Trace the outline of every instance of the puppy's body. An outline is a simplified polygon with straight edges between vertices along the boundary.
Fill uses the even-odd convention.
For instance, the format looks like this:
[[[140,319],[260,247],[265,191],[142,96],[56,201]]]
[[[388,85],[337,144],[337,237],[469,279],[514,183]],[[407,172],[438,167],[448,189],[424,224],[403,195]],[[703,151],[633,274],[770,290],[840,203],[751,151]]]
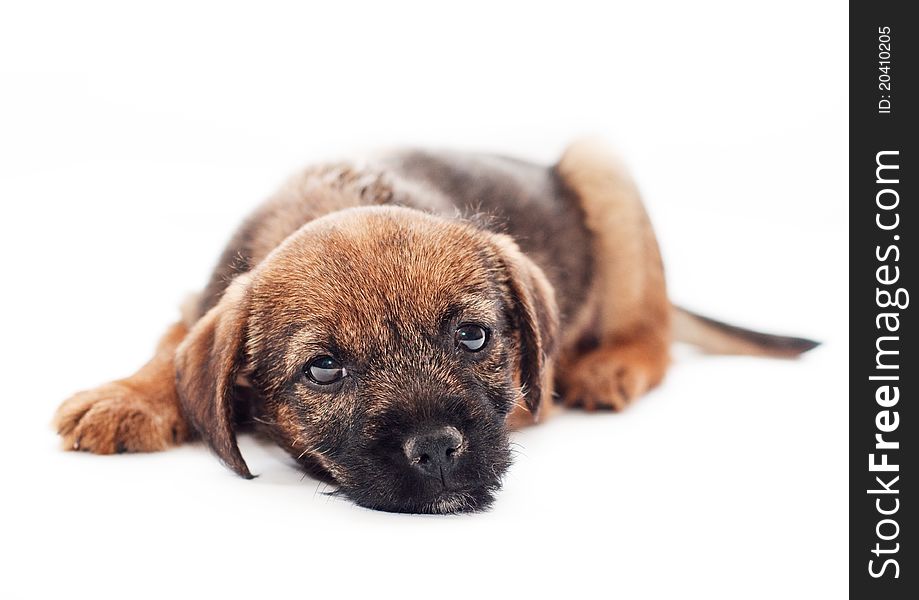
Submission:
[[[500,157],[411,151],[383,156],[361,165],[337,164],[310,169],[292,179],[244,223],[227,247],[205,291],[164,338],[154,359],[134,376],[75,396],[58,410],[57,425],[67,447],[100,452],[159,450],[198,433],[237,474],[250,475],[234,439],[240,422],[254,422],[312,472],[333,479],[354,500],[368,507],[413,512],[451,512],[487,506],[509,462],[506,426],[523,424],[552,407],[553,385],[567,405],[619,409],[664,378],[675,313],[679,332],[698,344],[719,350],[792,356],[813,346],[808,341],[752,333],[671,309],[656,241],[634,185],[611,158],[589,146],[576,145],[552,168]]]
[[[271,251],[306,222],[343,208],[367,205],[393,205],[409,207],[450,218],[481,217],[486,228],[508,234],[544,274],[553,289],[562,333],[556,354],[566,370],[558,382],[568,404],[621,409],[629,400],[659,382],[665,372],[670,335],[670,309],[656,240],[634,185],[613,159],[594,146],[575,145],[554,168],[496,156],[414,151],[384,156],[361,167],[341,163],[309,170],[294,178],[243,225],[223,254],[191,323],[215,305],[230,280],[261,262]],[[528,422],[530,416],[518,410],[511,422],[518,425]],[[617,355],[631,354],[632,368],[625,370]]]

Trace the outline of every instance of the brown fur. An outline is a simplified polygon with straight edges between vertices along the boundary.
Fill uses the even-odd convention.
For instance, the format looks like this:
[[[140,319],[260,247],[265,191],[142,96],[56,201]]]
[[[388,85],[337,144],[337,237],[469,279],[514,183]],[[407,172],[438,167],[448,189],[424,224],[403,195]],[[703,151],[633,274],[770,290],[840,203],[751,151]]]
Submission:
[[[569,148],[556,169],[581,199],[587,225],[593,234],[593,250],[596,267],[589,298],[582,311],[584,327],[573,327],[572,335],[589,335],[591,343],[582,353],[575,350],[561,353],[559,373],[564,402],[570,406],[581,406],[590,410],[598,408],[622,409],[629,402],[660,383],[668,366],[671,336],[670,305],[667,295],[662,262],[655,236],[635,184],[617,161],[601,148],[591,143],[581,143]]]
[[[188,439],[190,428],[180,409],[175,387],[173,361],[177,347],[187,333],[186,325],[180,323],[171,326],[161,340],[153,358],[134,375],[75,395],[60,406],[54,418],[54,426],[62,438],[62,444],[64,449],[88,451],[99,454],[110,454],[118,452],[144,452],[162,450]]]
[[[184,440],[196,430],[227,465],[242,476],[251,476],[236,443],[235,430],[242,422],[254,423],[310,469],[347,486],[353,476],[327,444],[360,430],[370,437],[389,414],[422,415],[442,409],[438,394],[468,387],[467,376],[493,392],[512,383],[514,410],[506,417],[509,426],[523,426],[548,413],[556,386],[565,405],[589,409],[620,409],[661,382],[669,362],[672,314],[656,239],[636,187],[614,159],[592,144],[577,144],[551,170],[499,157],[410,152],[382,157],[363,167],[341,164],[309,169],[295,177],[245,221],[226,249],[202,295],[185,308],[182,323],[173,326],[163,338],[153,359],[133,376],[72,397],[61,406],[54,421],[66,448],[102,453],[161,450]],[[691,341],[735,350],[790,355],[807,349],[764,334],[755,334],[679,311],[680,332],[690,331]],[[345,385],[336,394],[317,388],[301,375],[311,357],[332,352],[331,347],[365,370],[349,377],[364,384],[360,394]],[[494,333],[489,352],[478,355],[437,354],[438,330],[462,322],[483,323]],[[423,510],[455,511],[465,499],[442,498]]]

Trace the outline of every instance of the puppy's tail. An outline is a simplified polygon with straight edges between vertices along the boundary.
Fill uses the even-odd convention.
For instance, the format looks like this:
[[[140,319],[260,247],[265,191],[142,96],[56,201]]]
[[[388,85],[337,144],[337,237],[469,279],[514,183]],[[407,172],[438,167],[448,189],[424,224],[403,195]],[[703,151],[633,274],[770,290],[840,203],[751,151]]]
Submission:
[[[788,358],[794,358],[818,346],[819,342],[803,338],[768,334],[731,325],[700,315],[674,305],[672,311],[674,336],[675,340],[695,345],[707,353],[733,355],[749,355]]]

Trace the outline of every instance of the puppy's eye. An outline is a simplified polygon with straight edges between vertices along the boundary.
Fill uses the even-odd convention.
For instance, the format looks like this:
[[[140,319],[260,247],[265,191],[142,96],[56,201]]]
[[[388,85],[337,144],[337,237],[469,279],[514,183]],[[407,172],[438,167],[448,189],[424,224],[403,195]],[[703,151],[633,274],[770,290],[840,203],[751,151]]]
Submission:
[[[330,356],[319,356],[310,361],[306,366],[304,370],[307,376],[314,382],[321,385],[328,385],[336,382],[347,376],[347,372],[340,362]]]
[[[472,352],[476,352],[482,349],[486,344],[488,338],[487,331],[484,327],[474,324],[463,324],[458,327],[455,332],[455,340],[457,344],[466,350]]]

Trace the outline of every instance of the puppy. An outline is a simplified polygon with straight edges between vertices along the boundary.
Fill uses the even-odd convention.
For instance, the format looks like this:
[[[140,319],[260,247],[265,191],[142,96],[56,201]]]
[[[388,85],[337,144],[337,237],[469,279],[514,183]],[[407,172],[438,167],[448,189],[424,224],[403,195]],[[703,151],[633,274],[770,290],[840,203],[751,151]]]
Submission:
[[[237,475],[253,477],[237,446],[236,430],[250,424],[269,436],[313,475],[333,482],[354,502],[373,509],[427,514],[481,510],[490,504],[511,461],[507,431],[548,413],[555,402],[589,410],[622,408],[663,380],[673,339],[684,340],[714,352],[793,357],[817,345],[813,341],[747,331],[675,308],[668,299],[658,245],[637,191],[627,174],[601,149],[582,143],[570,147],[556,165],[547,168],[504,157],[412,151],[383,155],[363,164],[329,164],[299,173],[246,220],[227,246],[206,288],[163,337],[153,358],[134,375],[73,396],[58,409],[54,423],[67,449],[100,453],[157,451],[199,436]]]

